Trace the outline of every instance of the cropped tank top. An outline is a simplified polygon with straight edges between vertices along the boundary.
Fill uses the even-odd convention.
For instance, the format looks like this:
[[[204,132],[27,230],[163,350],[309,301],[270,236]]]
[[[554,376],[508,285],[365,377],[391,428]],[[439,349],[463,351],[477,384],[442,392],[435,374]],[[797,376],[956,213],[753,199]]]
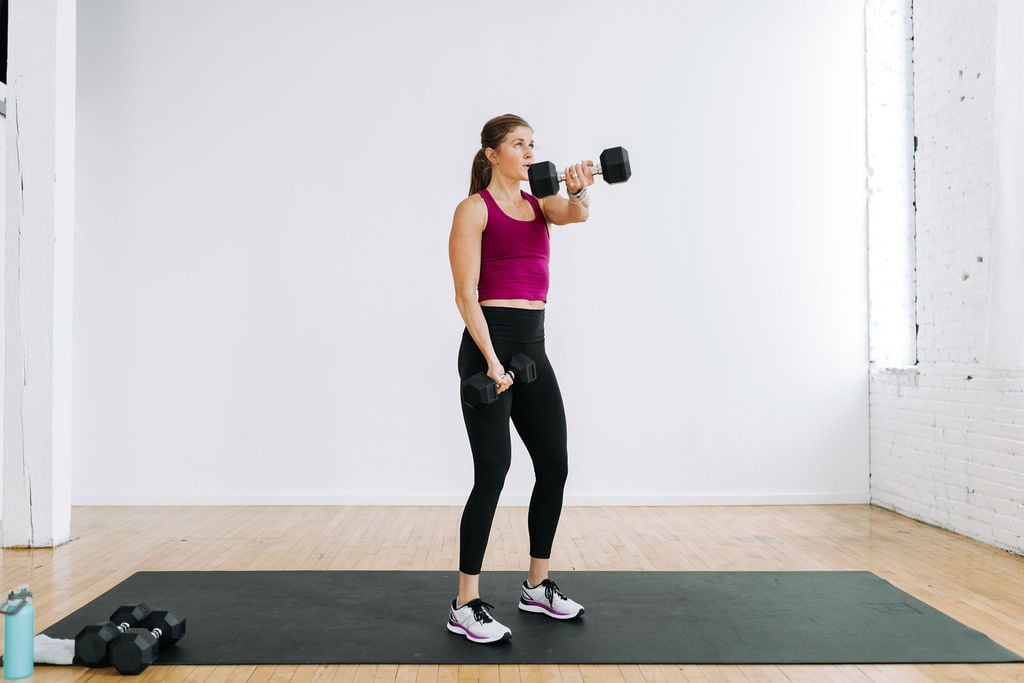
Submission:
[[[550,238],[547,225],[538,200],[533,196],[521,191],[522,196],[529,202],[534,211],[534,218],[530,220],[517,220],[504,213],[487,190],[483,189],[479,193],[487,207],[487,222],[482,236],[480,273],[478,283],[478,300],[483,301],[491,299],[521,299],[546,301],[549,285]]]

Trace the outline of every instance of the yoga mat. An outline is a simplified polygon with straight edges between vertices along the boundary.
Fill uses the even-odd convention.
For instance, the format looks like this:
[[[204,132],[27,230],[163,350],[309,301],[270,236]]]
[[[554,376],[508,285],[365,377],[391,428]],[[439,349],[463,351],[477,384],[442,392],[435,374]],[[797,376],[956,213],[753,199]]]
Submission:
[[[552,576],[566,593],[586,606],[586,615],[568,622],[517,610],[521,572],[485,572],[482,578],[483,598],[494,605],[493,616],[513,630],[512,641],[484,646],[448,632],[445,625],[458,580],[454,572],[406,571],[281,571],[213,572],[138,572],[117,586],[45,630],[53,638],[72,638],[84,624],[105,620],[122,603],[143,601],[151,608],[177,609],[187,617],[187,635],[177,646],[161,653],[157,663],[181,665],[370,663],[391,664],[492,664],[515,663],[635,664],[948,663],[1018,662],[1024,659],[868,572],[565,572]]]

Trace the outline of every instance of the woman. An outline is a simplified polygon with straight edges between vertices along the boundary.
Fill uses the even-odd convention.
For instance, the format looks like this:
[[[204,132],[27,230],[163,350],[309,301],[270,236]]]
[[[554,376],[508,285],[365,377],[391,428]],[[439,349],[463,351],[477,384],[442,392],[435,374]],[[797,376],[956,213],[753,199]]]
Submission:
[[[563,594],[548,576],[550,552],[560,514],[567,467],[565,414],[558,384],[544,350],[544,312],[549,281],[549,226],[587,221],[590,212],[586,188],[594,182],[589,160],[564,169],[568,199],[557,195],[539,199],[519,190],[533,160],[533,129],[522,118],[509,114],[487,121],[481,133],[481,147],[474,157],[469,195],[455,210],[449,248],[457,304],[466,326],[457,362],[462,380],[483,370],[497,385],[498,401],[475,409],[463,404],[463,412],[473,457],[475,481],[461,519],[459,592],[451,607],[447,629],[474,642],[496,642],[511,639],[511,631],[489,615],[493,606],[480,600],[479,576],[493,517],[511,460],[510,418],[528,450],[537,476],[528,512],[530,547],[529,573],[521,589],[519,609],[567,620],[583,615],[583,607]],[[537,378],[529,384],[517,384],[502,364],[518,353],[526,353],[537,365]]]

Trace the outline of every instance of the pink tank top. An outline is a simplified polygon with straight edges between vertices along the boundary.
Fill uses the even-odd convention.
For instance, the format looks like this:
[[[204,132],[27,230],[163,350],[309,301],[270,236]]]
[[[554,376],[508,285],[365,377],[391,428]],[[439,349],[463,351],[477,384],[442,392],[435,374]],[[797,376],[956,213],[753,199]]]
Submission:
[[[480,301],[492,299],[522,299],[546,301],[549,285],[549,271],[550,241],[548,227],[537,199],[533,196],[521,191],[522,196],[532,205],[535,215],[532,220],[518,220],[510,217],[504,213],[487,190],[483,189],[479,193],[487,207],[487,222],[482,237],[480,274],[478,282],[478,297]]]

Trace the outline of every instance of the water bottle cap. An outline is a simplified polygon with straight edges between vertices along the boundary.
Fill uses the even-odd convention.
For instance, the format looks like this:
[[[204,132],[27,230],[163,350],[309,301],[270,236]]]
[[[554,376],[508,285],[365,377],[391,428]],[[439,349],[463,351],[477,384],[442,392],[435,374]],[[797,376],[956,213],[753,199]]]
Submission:
[[[20,585],[9,593],[8,600],[0,604],[0,613],[7,615],[13,615],[18,613],[26,604],[30,604],[32,595],[27,585]]]

